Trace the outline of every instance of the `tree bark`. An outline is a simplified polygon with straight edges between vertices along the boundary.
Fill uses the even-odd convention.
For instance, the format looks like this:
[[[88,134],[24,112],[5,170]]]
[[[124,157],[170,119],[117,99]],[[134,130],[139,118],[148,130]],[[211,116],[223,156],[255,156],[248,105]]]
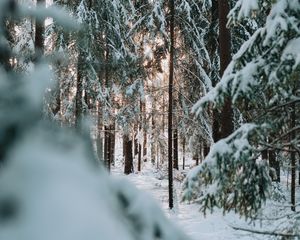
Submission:
[[[226,27],[227,21],[227,16],[229,12],[229,4],[227,0],[218,0],[219,24],[219,41],[220,63],[220,75],[222,76],[224,72],[231,60],[231,38],[229,29]],[[226,97],[224,103],[221,113],[221,123],[220,121],[221,126],[220,131],[221,129],[220,138],[224,138],[231,134],[234,128],[233,123],[233,112],[230,98]]]
[[[142,129],[142,119],[143,121],[142,114],[142,102],[141,99],[139,104],[140,106],[139,124],[139,132],[138,147],[138,171],[141,171],[141,167],[142,155],[142,146],[140,141]]]
[[[123,137],[123,153],[125,161],[124,168],[124,173],[127,174],[133,173],[133,164],[132,147],[132,142],[127,134],[126,133]]]
[[[211,15],[210,33],[209,36],[210,36],[209,43],[209,54],[211,59],[213,60],[216,54],[218,47],[218,37],[215,31],[215,29],[218,24],[218,4],[217,0],[212,0]],[[221,139],[220,134],[220,114],[215,108],[212,112],[212,117],[213,121],[212,126],[212,131],[214,143]],[[213,68],[209,70],[211,70],[212,78],[211,76],[212,82],[212,86],[215,87],[218,81],[218,77],[219,73],[215,72]]]
[[[173,94],[174,62],[174,49],[175,45],[174,28],[174,17],[175,13],[174,0],[169,0],[170,18],[170,51],[169,72],[169,94],[168,115],[168,179],[169,201],[169,208],[172,209],[173,207],[173,171],[172,146],[172,124],[173,100],[172,96]]]
[[[75,126],[77,130],[82,131],[81,126],[83,119],[83,111],[84,113],[83,106],[83,79],[82,66],[84,59],[83,53],[82,53],[80,49],[79,48],[79,53],[77,67],[77,78],[76,93],[75,102],[76,100],[75,119]]]
[[[105,126],[104,129],[105,132],[104,137],[105,135],[104,144],[104,154],[105,164],[108,170],[109,171],[110,171],[111,163],[111,137],[110,128],[109,126]]]
[[[177,170],[179,169],[178,162],[178,129],[176,128],[174,129],[173,138],[173,143],[174,157],[173,168],[177,169]]]
[[[203,150],[204,158],[207,156],[210,150],[210,148],[206,142],[204,142]]]
[[[280,182],[280,167],[279,162],[276,158],[276,154],[274,149],[268,151],[269,162],[269,166],[275,170],[276,176],[270,176],[272,177],[272,181],[276,182]]]
[[[186,143],[185,137],[183,137],[183,144],[182,142],[183,154],[182,158],[183,164],[183,170],[185,170],[185,153],[186,149],[185,151]]]
[[[110,165],[114,165],[115,161],[115,139],[116,135],[115,130],[115,122],[113,122],[113,123],[110,127],[110,154]]]
[[[38,62],[41,57],[43,56],[44,52],[44,34],[45,30],[44,21],[45,20],[39,21],[36,20],[35,27],[35,57],[34,62]],[[46,1],[44,0],[37,0],[37,5],[41,7],[46,7]]]
[[[155,113],[155,109],[156,109],[155,105],[155,101],[153,101],[152,104],[153,104],[152,106],[151,123],[151,147],[150,151],[151,153],[151,163],[154,164],[155,164],[156,160],[155,150],[156,140],[156,133],[155,135],[156,128]]]
[[[144,101],[142,105],[143,117],[143,123],[144,127],[143,132],[144,133],[143,138],[143,161],[146,162],[147,160],[147,138],[146,121],[147,121],[146,116],[146,104]]]
[[[296,174],[296,153],[295,149],[292,148],[291,157],[291,206],[292,204],[291,209],[292,211],[296,211],[295,200],[295,192]],[[291,119],[291,129],[293,129],[295,127],[296,123],[295,104],[294,102],[292,106]],[[294,140],[295,138],[295,129],[291,134],[291,140]]]
[[[102,120],[101,108],[102,107],[98,106],[98,123],[97,128],[98,132],[97,137],[97,151],[98,161],[100,162],[104,162],[104,155],[103,144],[102,127],[103,129]],[[100,106],[100,103],[99,104]]]

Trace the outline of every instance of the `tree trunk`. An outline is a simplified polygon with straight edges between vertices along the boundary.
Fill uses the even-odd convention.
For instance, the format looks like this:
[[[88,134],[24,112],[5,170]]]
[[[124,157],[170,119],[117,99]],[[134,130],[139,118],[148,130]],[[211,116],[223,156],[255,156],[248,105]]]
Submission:
[[[123,137],[123,153],[125,162],[124,167],[124,173],[127,174],[133,173],[133,163],[132,146],[132,142],[127,134],[126,133]]]
[[[204,142],[203,150],[204,158],[207,156],[210,150],[210,148],[206,142]]]
[[[269,163],[269,165],[273,170],[274,168],[275,174],[276,175],[272,174],[275,175],[270,177],[272,177],[272,181],[276,182],[280,182],[280,167],[279,162],[276,158],[276,154],[274,149],[268,151]]]
[[[112,128],[110,123],[104,123],[106,124],[104,128],[105,129],[104,140],[104,152],[105,150],[104,157],[105,163],[108,170],[109,171],[110,171],[111,165],[112,156],[111,149],[112,149],[111,145],[112,141],[111,137],[111,133],[110,129]],[[105,42],[105,54],[104,56],[105,60],[104,77],[105,83],[104,81],[106,92],[106,99],[108,103],[109,101],[109,93],[108,95],[109,89],[109,68],[108,70],[109,62],[109,53],[110,55],[109,49],[108,38],[106,35]]]
[[[218,36],[215,31],[215,29],[218,24],[218,4],[217,0],[212,0],[211,15],[210,33],[209,36],[210,37],[209,42],[209,53],[210,57],[213,61],[217,52],[218,46]],[[220,134],[220,114],[215,108],[212,112],[212,120],[213,118],[212,131],[214,143],[221,139]],[[219,79],[219,73],[215,71],[213,70],[215,69],[210,69],[211,71],[212,86],[215,87]]]
[[[183,139],[183,144],[182,142],[183,153],[181,154],[183,154],[182,158],[183,166],[183,170],[185,170],[185,153],[186,141],[184,136]]]
[[[291,153],[291,206],[292,204],[291,209],[292,211],[296,211],[295,200],[295,191],[296,173],[296,149],[292,148],[291,147],[292,152]],[[291,123],[291,129],[295,128],[296,123],[295,104],[295,103],[292,104]],[[291,140],[294,140],[295,138],[295,130],[293,130],[291,136]]]
[[[40,21],[37,21],[36,19],[35,28],[35,57],[34,62],[38,62],[41,57],[43,56],[44,52],[44,36],[43,36],[45,31],[44,20]],[[46,0],[37,0],[37,5],[43,7],[47,6],[46,5]]]
[[[110,154],[110,165],[114,165],[115,163],[115,139],[116,135],[115,130],[115,121],[110,127]]]
[[[146,104],[144,101],[142,105],[143,117],[143,123],[144,127],[143,132],[144,132],[143,141],[143,161],[146,162],[147,160],[147,138],[146,121],[147,121],[146,116]]]
[[[155,164],[156,160],[155,149],[156,137],[155,130],[156,132],[156,128],[155,124],[156,126],[155,115],[155,109],[156,109],[155,105],[155,101],[153,101],[152,104],[153,104],[152,106],[151,123],[151,150],[150,148],[151,154],[151,163],[154,164]]]
[[[219,41],[220,63],[220,75],[222,76],[224,72],[231,60],[231,38],[229,28],[228,30],[226,26],[227,22],[227,16],[229,12],[229,4],[227,0],[218,0],[219,24]],[[220,131],[221,129],[220,138],[224,138],[231,134],[234,128],[233,123],[233,112],[231,102],[231,100],[227,97],[224,102],[224,105],[221,112],[221,123],[220,121],[221,126]]]
[[[196,162],[196,166],[200,165],[199,164],[199,156],[197,152],[195,156],[194,157],[194,158]]]
[[[104,156],[103,151],[104,153],[103,147],[103,143],[102,128],[103,128],[102,124],[101,109],[99,105],[98,108],[98,124],[97,128],[98,132],[97,137],[97,151],[98,161],[100,162],[104,162]]]
[[[172,209],[173,207],[173,171],[172,146],[172,120],[173,104],[173,100],[172,96],[173,94],[174,62],[174,49],[175,45],[174,28],[174,17],[175,13],[174,0],[169,0],[170,18],[170,51],[169,72],[169,95],[168,116],[168,178],[169,188],[168,186],[169,194],[169,208]]]
[[[177,169],[177,170],[179,169],[178,162],[178,132],[177,128],[174,129],[173,138],[173,143],[174,157],[173,168]]]
[[[105,164],[108,170],[109,171],[110,171],[111,163],[111,138],[110,127],[106,126],[104,128],[104,137],[104,156]]]
[[[142,150],[142,146],[139,141],[138,146],[138,171],[141,171],[141,162]],[[141,132],[141,127],[140,130]]]
[[[138,132],[138,124],[135,124],[134,131],[134,156],[135,158],[138,154],[138,138],[137,140]]]
[[[139,104],[140,106],[139,124],[139,132],[138,137],[139,135],[138,144],[138,171],[141,171],[142,151],[142,146],[140,141],[142,129],[142,119],[143,121],[142,114],[142,102],[141,99]]]
[[[84,59],[83,55],[79,49],[80,52],[79,53],[77,67],[77,80],[76,91],[76,95],[75,102],[76,100],[75,119],[75,126],[77,130],[82,131],[81,126],[83,118],[83,111],[84,113],[83,106],[83,79],[82,66]]]

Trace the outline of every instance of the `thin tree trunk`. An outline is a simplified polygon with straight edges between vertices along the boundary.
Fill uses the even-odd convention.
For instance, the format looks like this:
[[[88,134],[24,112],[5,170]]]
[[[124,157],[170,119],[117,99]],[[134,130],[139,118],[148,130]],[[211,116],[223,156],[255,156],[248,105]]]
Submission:
[[[185,168],[185,153],[186,141],[184,136],[183,139],[183,144],[182,142],[183,154],[182,158],[183,164],[183,171]]]
[[[77,79],[76,92],[76,96],[75,100],[76,100],[75,119],[75,126],[77,130],[81,131],[81,126],[83,118],[83,111],[84,113],[83,106],[83,85],[82,66],[84,59],[83,55],[81,52],[81,50],[79,50],[79,53],[77,67]]]
[[[134,131],[134,157],[135,159],[138,154],[138,141],[137,137],[138,133],[138,124],[135,124]]]
[[[115,139],[116,135],[115,130],[115,122],[113,122],[113,123],[110,127],[110,154],[110,165],[114,165],[115,163]]]
[[[126,133],[123,137],[123,153],[125,160],[124,169],[124,173],[127,174],[133,173],[133,164],[132,147],[132,142],[127,134]]]
[[[55,89],[55,101],[54,105],[52,109],[53,116],[55,116],[60,113],[61,109],[61,88],[59,83],[59,79],[57,79],[57,85]]]
[[[194,158],[196,162],[196,166],[200,165],[199,164],[199,156],[197,152],[196,155]]]
[[[110,171],[111,165],[111,158],[112,160],[111,153],[111,147],[112,149],[111,144],[112,143],[111,136],[111,132],[110,127],[105,126],[105,148],[104,146],[105,150],[105,163],[108,170],[109,171]]]
[[[163,112],[162,117],[162,132],[164,135],[165,131],[165,114],[164,116],[165,110],[165,95],[166,94],[162,93],[163,100],[162,109],[162,114]]]
[[[151,150],[150,148],[151,154],[151,163],[154,164],[155,164],[156,160],[155,149],[156,136],[155,136],[156,134],[155,133],[156,129],[155,124],[156,124],[154,112],[155,112],[155,101],[153,101],[152,111],[151,122]]]
[[[138,146],[138,171],[141,171],[141,162],[142,150],[142,146],[139,141]],[[141,127],[140,130],[141,132]]]
[[[291,209],[292,211],[296,211],[295,202],[295,191],[296,173],[296,154],[295,149],[290,149],[292,150],[291,155],[291,206],[292,204]],[[295,104],[294,102],[292,106],[291,121],[291,129],[293,129],[295,127],[296,123]],[[294,130],[291,135],[291,140],[294,140],[295,138],[295,130]]]
[[[280,167],[279,162],[276,158],[276,154],[274,149],[268,151],[269,162],[269,166],[275,170],[276,176],[272,176],[272,181],[276,182],[280,182]]]
[[[111,165],[111,142],[112,144],[110,129],[111,129],[111,125],[107,123],[106,122],[107,125],[103,128],[105,128],[104,141],[104,148],[105,152],[104,157],[105,163],[108,170],[109,171],[110,171]],[[109,71],[108,67],[109,63],[109,50],[108,39],[106,35],[105,44],[105,63],[104,76],[105,80],[106,96],[106,100],[109,101],[108,93],[109,91]]]
[[[207,156],[210,150],[210,148],[206,142],[204,142],[203,150],[204,158]]]
[[[174,61],[174,51],[175,43],[174,45],[175,40],[174,31],[174,17],[175,13],[174,0],[169,0],[170,18],[170,52],[169,73],[169,95],[168,116],[168,178],[169,188],[168,186],[169,194],[169,208],[172,209],[173,207],[173,171],[172,146],[172,121],[173,103],[173,99],[172,97],[173,93]]]
[[[142,105],[143,117],[143,123],[144,127],[143,132],[144,132],[143,139],[143,161],[146,162],[147,160],[147,138],[146,121],[147,121],[146,116],[146,104],[144,101]]]
[[[178,162],[178,131],[176,127],[174,130],[173,137],[174,135],[173,142],[174,157],[173,168],[174,168],[178,170],[179,169]]]
[[[139,123],[139,132],[138,137],[139,135],[138,144],[138,171],[141,171],[141,166],[142,150],[142,146],[140,141],[142,129],[142,102],[140,98],[139,106],[140,104],[140,108]]]
[[[98,160],[99,162],[103,162],[104,160],[103,152],[104,152],[103,148],[103,144],[102,129],[103,128],[102,124],[101,109],[99,105],[98,108],[98,123],[97,128],[98,132],[97,137],[97,152]]]

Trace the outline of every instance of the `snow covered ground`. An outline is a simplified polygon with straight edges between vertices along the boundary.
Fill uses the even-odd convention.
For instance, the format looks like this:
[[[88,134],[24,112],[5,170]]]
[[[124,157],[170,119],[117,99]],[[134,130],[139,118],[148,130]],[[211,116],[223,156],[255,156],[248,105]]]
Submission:
[[[199,205],[183,203],[180,201],[181,185],[180,181],[175,181],[175,193],[174,208],[171,212],[168,208],[168,181],[166,177],[163,177],[164,174],[152,167],[150,162],[148,162],[144,165],[141,173],[136,173],[126,176],[122,174],[123,169],[122,164],[117,162],[115,167],[112,168],[112,174],[127,178],[131,182],[138,188],[147,192],[155,199],[165,212],[167,216],[171,219],[178,225],[183,228],[185,232],[195,240],[207,239],[212,240],[226,240],[239,239],[243,240],[256,239],[271,239],[265,235],[255,234],[247,232],[234,230],[231,226],[235,226],[251,228],[254,224],[247,222],[234,213],[230,213],[224,216],[223,215],[221,210],[215,210],[212,214],[208,213],[205,218],[199,210]],[[255,229],[260,229],[263,231],[265,226],[257,226],[256,224]]]

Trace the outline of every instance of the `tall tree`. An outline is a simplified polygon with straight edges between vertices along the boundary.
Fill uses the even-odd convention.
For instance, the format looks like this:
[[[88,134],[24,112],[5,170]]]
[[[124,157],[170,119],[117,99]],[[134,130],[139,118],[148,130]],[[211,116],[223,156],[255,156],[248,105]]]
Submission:
[[[169,188],[168,186],[169,194],[169,208],[172,209],[173,207],[173,160],[172,152],[173,150],[172,145],[172,141],[173,133],[172,135],[173,119],[172,117],[173,113],[173,98],[174,66],[174,57],[175,39],[174,32],[175,34],[174,25],[175,9],[174,4],[174,0],[169,0],[169,11],[170,41],[170,50],[169,71],[169,93],[168,114],[168,178]]]

